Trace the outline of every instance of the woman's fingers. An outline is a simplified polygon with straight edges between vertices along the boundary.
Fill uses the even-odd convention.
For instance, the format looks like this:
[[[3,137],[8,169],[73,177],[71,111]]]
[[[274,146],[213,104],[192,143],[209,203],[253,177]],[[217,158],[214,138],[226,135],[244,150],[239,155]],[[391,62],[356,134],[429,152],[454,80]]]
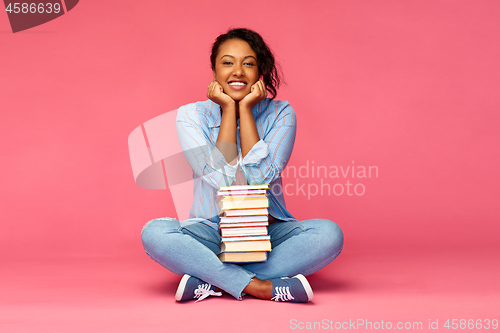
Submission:
[[[260,79],[257,83],[257,84],[259,91],[259,97],[265,96],[263,97],[265,98],[267,94],[267,93],[264,82],[261,80]]]
[[[267,97],[267,89],[265,84],[261,79],[260,83],[261,81],[261,85],[263,93],[265,98]]]
[[[213,86],[213,82],[212,82],[208,85],[207,92],[207,97],[210,99],[212,95]]]
[[[208,90],[211,95],[212,96],[216,95],[216,94],[221,92],[222,88],[218,82],[214,81],[210,83],[209,86]]]
[[[257,89],[257,91],[255,92],[258,96],[260,100],[260,98],[264,99],[267,95],[267,90],[266,90],[264,82],[261,80],[260,80],[256,82],[252,88]]]
[[[245,105],[251,108],[261,101],[265,99],[267,96],[267,90],[266,90],[264,82],[260,80],[253,84],[251,88],[250,93],[241,100],[240,105]]]
[[[216,93],[223,93],[223,89],[221,85],[216,81],[214,83],[214,89]]]
[[[219,104],[220,106],[224,108],[224,107],[229,105],[234,102],[231,97],[225,94],[222,87],[217,81],[214,81],[209,84],[207,93],[207,97],[215,103]]]
[[[209,84],[207,94],[207,96],[210,100],[213,96],[214,97],[220,93],[222,89],[222,88],[218,82],[214,81]]]

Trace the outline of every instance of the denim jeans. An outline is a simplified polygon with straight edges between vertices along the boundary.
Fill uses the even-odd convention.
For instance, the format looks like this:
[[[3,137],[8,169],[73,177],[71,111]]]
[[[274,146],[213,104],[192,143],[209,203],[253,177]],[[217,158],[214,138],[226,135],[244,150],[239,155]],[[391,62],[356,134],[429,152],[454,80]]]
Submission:
[[[244,264],[236,264],[222,263],[217,256],[220,252],[219,246],[221,242],[220,236],[217,230],[203,223],[198,223],[182,226],[178,220],[167,218],[160,218],[147,222],[142,231],[142,242],[147,254],[154,260],[172,272],[180,275],[188,274],[220,288],[237,298],[241,299],[243,290],[254,276],[262,280],[293,276],[297,274],[309,275],[323,268],[339,255],[343,246],[343,233],[339,226],[331,221],[323,219],[312,219],[303,221],[281,222],[276,222],[268,226],[268,233],[271,237],[272,250],[269,254],[267,262]]]

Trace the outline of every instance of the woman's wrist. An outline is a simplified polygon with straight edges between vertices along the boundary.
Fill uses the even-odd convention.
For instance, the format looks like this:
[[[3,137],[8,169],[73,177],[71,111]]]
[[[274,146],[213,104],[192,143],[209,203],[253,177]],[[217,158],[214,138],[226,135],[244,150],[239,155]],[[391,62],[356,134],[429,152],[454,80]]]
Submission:
[[[253,106],[246,104],[239,103],[239,110],[240,114],[252,114],[253,117],[252,108],[253,110]]]
[[[239,112],[240,126],[242,121],[249,124],[250,124],[254,125],[250,127],[253,127],[255,126],[255,118],[252,111],[252,108],[248,106],[241,106],[240,104],[239,108]]]
[[[235,108],[234,106],[232,107],[227,107],[223,110],[221,118],[221,122],[219,132],[216,143],[216,146],[223,155],[227,163],[231,165],[235,165],[238,153],[237,146],[237,133],[236,128],[237,124]]]
[[[236,103],[234,100],[230,99],[229,100],[222,102],[224,103],[219,104],[223,111],[231,111],[235,112],[236,108]]]

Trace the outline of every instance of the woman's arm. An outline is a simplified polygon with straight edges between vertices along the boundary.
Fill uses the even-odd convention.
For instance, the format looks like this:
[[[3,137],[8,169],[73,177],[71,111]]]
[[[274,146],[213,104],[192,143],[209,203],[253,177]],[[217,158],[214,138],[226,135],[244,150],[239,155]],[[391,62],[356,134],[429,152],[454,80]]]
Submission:
[[[240,124],[240,137],[242,156],[246,156],[251,149],[260,139],[256,126],[252,110],[255,105],[266,98],[267,92],[264,82],[260,80],[251,87],[251,92],[240,101],[236,102],[224,92],[219,83],[215,81],[210,84],[208,90],[207,97],[222,107],[222,111],[221,123],[216,145],[225,157],[227,162],[234,165],[237,154],[237,121],[239,116]]]
[[[178,138],[185,157],[190,165],[196,176],[201,178],[211,186],[218,188],[221,186],[227,186],[233,183],[236,178],[237,165],[231,165],[227,163],[226,158],[214,143],[215,139],[211,136],[213,131],[207,123],[207,116],[214,110],[210,109],[216,104],[210,103],[212,105],[206,105],[192,104],[179,108],[176,122]],[[219,111],[217,106],[217,112]]]
[[[273,112],[271,129],[270,133],[262,133],[264,138],[260,138],[255,119],[252,112],[253,107],[266,98],[267,91],[262,80],[257,82],[251,87],[251,92],[240,101],[236,102],[230,97],[224,93],[222,88],[218,82],[214,81],[209,85],[207,97],[222,107],[221,123],[216,145],[229,164],[234,165],[237,157],[237,122],[238,116],[240,121],[240,132],[241,152],[243,160],[243,170],[249,184],[261,184],[268,183],[277,178],[286,165],[291,154],[295,137],[295,114],[289,103],[281,103],[278,110],[278,104]]]
[[[296,118],[294,110],[288,102],[282,101],[269,101],[267,105],[262,105],[262,107],[267,107],[266,116],[259,118],[257,125],[261,131],[262,137],[250,150],[243,158],[241,164],[245,176],[249,184],[269,184],[280,175],[286,166],[290,158],[293,148],[296,132]]]
[[[218,82],[214,81],[209,84],[207,95],[208,98],[219,105],[223,111],[221,117],[221,122],[218,137],[216,142],[216,146],[223,155],[228,163],[231,165],[236,165],[238,153],[237,148],[237,104],[231,97],[224,93],[222,87]]]
[[[251,88],[251,92],[239,102],[240,131],[241,151],[243,157],[245,157],[252,148],[260,139],[252,111],[253,107],[266,98],[267,92],[263,81],[259,79]]]

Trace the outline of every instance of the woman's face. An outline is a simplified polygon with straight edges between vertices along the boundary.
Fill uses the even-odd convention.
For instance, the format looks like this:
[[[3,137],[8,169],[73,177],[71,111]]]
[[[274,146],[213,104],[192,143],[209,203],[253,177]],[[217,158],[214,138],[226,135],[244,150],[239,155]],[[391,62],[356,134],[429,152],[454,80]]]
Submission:
[[[222,86],[224,92],[234,100],[239,101],[249,94],[252,85],[258,81],[259,77],[256,54],[246,41],[239,39],[230,39],[220,45],[216,59],[215,65],[214,76],[215,80]]]

